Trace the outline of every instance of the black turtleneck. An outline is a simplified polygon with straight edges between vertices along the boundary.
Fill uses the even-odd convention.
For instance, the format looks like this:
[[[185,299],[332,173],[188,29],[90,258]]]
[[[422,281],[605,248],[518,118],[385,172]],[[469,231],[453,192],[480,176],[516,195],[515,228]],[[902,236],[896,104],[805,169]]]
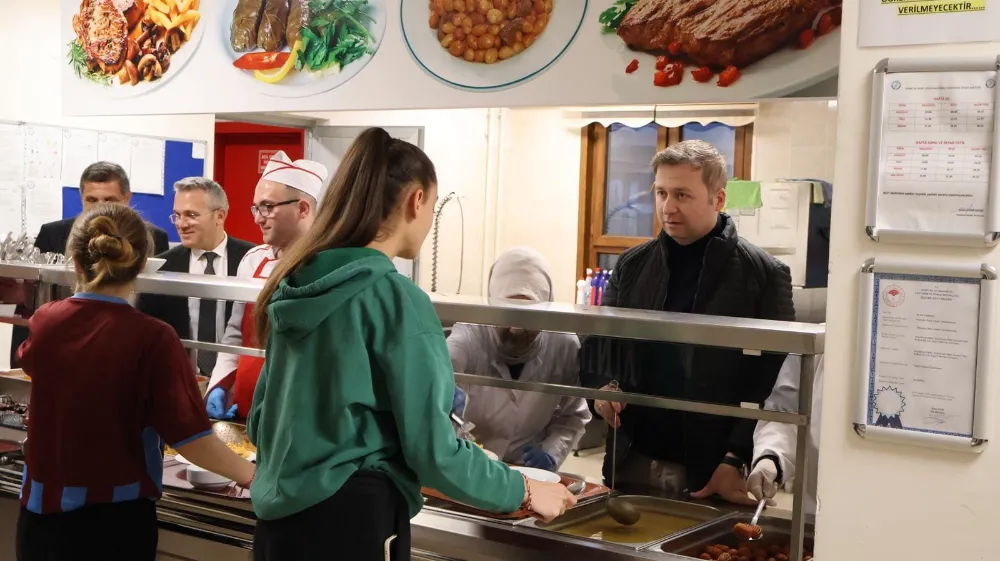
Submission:
[[[660,237],[660,244],[666,244],[667,256],[668,285],[666,299],[661,309],[670,312],[692,313],[705,254],[711,239],[721,235],[725,222],[720,214],[716,227],[702,238],[688,245],[680,245],[664,232]],[[633,428],[634,444],[639,452],[653,459],[666,461],[686,465],[684,433],[685,414],[679,411],[649,408],[636,408]],[[686,346],[667,343],[649,343],[652,361],[648,363],[655,365],[655,371],[645,372],[641,379],[641,392],[664,397],[683,398],[686,391],[686,380],[692,374],[687,371]]]
[[[662,309],[671,312],[692,313],[706,249],[711,239],[722,234],[725,223],[720,214],[715,228],[697,241],[687,245],[681,245],[668,235],[663,235],[660,242],[666,244],[667,248],[669,278],[666,301]]]

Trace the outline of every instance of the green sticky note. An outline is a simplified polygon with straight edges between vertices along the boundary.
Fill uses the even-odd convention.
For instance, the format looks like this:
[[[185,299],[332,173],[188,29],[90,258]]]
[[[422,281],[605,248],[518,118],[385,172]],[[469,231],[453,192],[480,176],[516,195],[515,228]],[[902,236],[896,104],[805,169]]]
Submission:
[[[726,199],[725,210],[757,209],[763,207],[761,196],[761,187],[760,182],[739,180],[729,180],[726,186]]]

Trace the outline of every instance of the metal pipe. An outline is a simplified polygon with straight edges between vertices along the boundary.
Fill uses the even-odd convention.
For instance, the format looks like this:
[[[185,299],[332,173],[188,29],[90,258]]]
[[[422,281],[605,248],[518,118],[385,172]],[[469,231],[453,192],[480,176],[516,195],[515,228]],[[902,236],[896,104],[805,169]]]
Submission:
[[[774,421],[802,426],[806,423],[806,417],[802,414],[746,408],[727,405],[690,401],[621,392],[604,391],[595,389],[544,383],[509,380],[488,376],[455,373],[456,382],[471,385],[493,387],[558,395],[578,397],[588,399],[597,399],[656,408],[717,415],[744,419]]]
[[[793,485],[792,519],[791,536],[790,561],[802,561],[804,543],[806,514],[805,509],[806,492],[809,484],[809,460],[808,447],[812,418],[813,390],[815,375],[816,357],[812,355],[802,356],[798,400],[798,412],[805,417],[805,423],[797,428],[795,465],[796,463],[796,473]]]

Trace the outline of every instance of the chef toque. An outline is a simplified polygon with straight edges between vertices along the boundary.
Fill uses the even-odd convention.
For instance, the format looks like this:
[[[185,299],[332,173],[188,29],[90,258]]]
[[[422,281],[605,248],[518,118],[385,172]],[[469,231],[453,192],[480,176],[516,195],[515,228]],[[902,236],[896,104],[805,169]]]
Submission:
[[[320,197],[328,177],[327,167],[317,162],[303,159],[292,162],[285,152],[279,150],[269,161],[261,178],[283,184],[287,186],[301,191],[311,196],[318,201]]]
[[[553,300],[552,284],[548,266],[544,257],[537,251],[527,248],[514,248],[502,254],[494,264],[491,270],[489,281],[489,297],[496,298],[524,297],[537,302],[549,302]]]

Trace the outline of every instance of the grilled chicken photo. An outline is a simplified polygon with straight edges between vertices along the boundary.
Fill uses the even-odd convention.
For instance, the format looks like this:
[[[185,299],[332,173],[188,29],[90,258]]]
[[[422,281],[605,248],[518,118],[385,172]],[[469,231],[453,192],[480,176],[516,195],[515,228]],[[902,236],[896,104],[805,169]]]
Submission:
[[[93,61],[103,73],[113,74],[119,71],[125,63],[129,28],[125,15],[116,5],[115,0],[83,0],[79,13],[74,17],[73,26],[82,47],[86,53],[89,60]]]
[[[160,79],[170,67],[172,55],[191,39],[194,30],[200,20],[199,0],[81,0],[80,7],[72,19],[72,27],[76,40],[70,44],[69,55],[70,63],[76,76],[104,86],[111,85],[114,79],[121,85],[137,85],[140,81],[149,82]]]
[[[697,65],[718,69],[732,66],[742,68],[760,60],[796,41],[800,33],[811,28],[821,13],[840,4],[840,0],[639,0],[625,16],[617,30],[618,35],[633,50],[681,54]]]

